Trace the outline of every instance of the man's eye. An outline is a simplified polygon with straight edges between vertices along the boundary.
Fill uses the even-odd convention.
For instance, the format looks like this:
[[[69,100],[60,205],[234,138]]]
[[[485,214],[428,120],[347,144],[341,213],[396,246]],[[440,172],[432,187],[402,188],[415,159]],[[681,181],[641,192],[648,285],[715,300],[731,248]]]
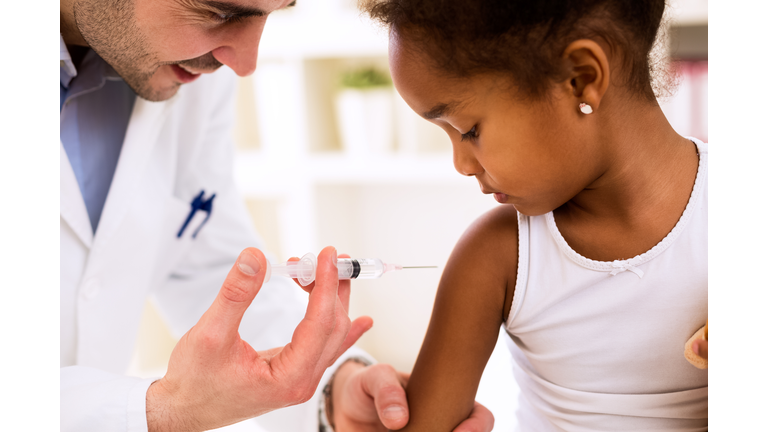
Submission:
[[[221,23],[229,23],[238,21],[243,18],[242,17],[229,13],[213,13],[212,16],[213,19]]]
[[[461,134],[461,141],[467,140],[472,141],[476,140],[478,136],[476,130],[476,126],[473,126],[467,133]]]

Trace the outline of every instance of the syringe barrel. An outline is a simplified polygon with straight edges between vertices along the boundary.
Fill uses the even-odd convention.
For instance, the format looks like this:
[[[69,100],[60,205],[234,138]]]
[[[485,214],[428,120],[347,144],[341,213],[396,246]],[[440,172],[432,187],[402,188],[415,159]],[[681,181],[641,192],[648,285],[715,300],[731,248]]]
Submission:
[[[386,264],[377,258],[365,258],[361,259],[343,258],[339,258],[337,262],[338,276],[339,280],[360,279],[372,279],[381,277],[386,271],[398,270],[402,267],[396,265]],[[299,261],[291,261],[281,264],[271,266],[271,273],[287,277],[296,278],[302,286],[307,286],[315,280],[317,262],[314,254],[308,253],[302,257]]]
[[[385,265],[379,258],[365,258],[361,259],[343,258],[339,258],[337,263],[338,269],[338,275],[340,280],[351,279],[372,279],[381,277],[385,271]]]

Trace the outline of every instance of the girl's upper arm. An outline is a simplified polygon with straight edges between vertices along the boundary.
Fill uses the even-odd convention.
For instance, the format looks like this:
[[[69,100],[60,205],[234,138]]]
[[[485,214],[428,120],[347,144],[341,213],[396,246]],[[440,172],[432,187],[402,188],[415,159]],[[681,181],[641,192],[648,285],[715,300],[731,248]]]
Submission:
[[[406,389],[411,420],[403,431],[451,431],[470,414],[481,375],[496,343],[500,326],[510,306],[517,270],[517,214],[513,206],[500,206],[481,217],[467,230],[454,248],[441,278],[428,330]]]

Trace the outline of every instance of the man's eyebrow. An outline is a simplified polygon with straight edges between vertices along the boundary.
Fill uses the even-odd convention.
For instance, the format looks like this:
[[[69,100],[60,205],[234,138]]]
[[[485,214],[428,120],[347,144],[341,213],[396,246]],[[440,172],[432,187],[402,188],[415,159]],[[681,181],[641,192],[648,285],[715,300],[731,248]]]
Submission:
[[[244,18],[255,16],[260,17],[265,16],[268,14],[261,9],[244,6],[223,1],[213,0],[198,0],[201,4],[225,14],[232,15]]]
[[[455,103],[451,103],[445,104],[446,103],[441,103],[436,105],[428,111],[423,113],[422,116],[426,119],[435,119],[447,114],[448,114],[455,109]]]

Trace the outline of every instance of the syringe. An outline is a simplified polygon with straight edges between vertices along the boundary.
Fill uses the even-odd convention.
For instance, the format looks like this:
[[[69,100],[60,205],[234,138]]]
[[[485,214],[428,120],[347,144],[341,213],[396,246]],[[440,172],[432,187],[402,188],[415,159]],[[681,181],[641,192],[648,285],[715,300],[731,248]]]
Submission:
[[[398,265],[385,263],[381,260],[377,258],[354,259],[350,258],[339,258],[337,261],[338,275],[339,280],[358,279],[372,279],[381,277],[385,273],[397,270],[413,268],[438,268],[434,266],[405,267]],[[307,286],[315,280],[317,263],[315,255],[311,253],[307,253],[298,261],[290,261],[279,264],[269,264],[265,282],[269,279],[272,273],[282,276],[297,279],[302,286]]]

